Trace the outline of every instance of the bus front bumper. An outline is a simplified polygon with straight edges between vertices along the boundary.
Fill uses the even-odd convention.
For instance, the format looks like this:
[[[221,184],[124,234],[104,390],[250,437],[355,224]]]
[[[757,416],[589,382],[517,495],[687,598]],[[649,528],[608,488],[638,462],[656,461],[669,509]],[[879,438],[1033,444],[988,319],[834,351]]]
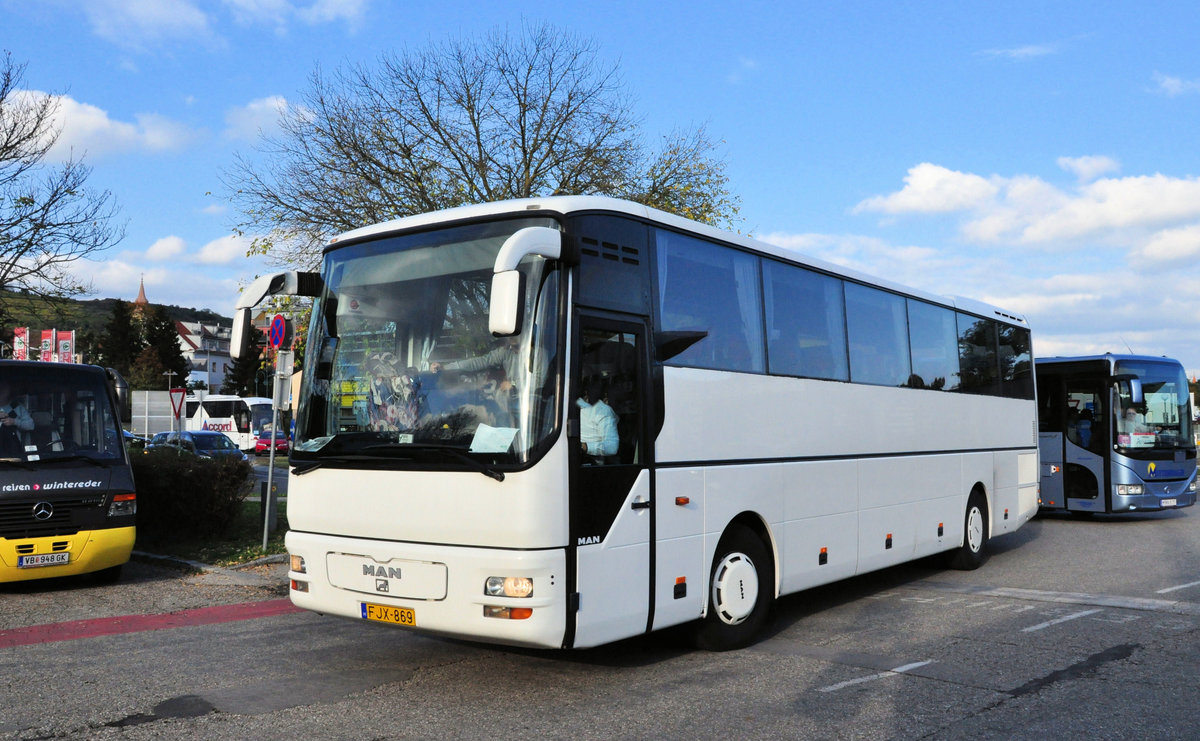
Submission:
[[[0,539],[0,583],[78,575],[98,571],[128,562],[135,541],[135,527],[111,528],[78,532],[72,535],[17,539]]]
[[[1144,485],[1144,494],[1136,495],[1121,495],[1113,491],[1111,512],[1155,511],[1193,506],[1196,501],[1196,492],[1188,489],[1191,479],[1174,482],[1158,482]]]
[[[547,648],[563,647],[567,598],[564,549],[524,550],[444,546],[354,538],[288,531],[285,543],[290,556],[303,558],[303,571],[296,571],[294,562],[289,566],[290,598],[296,606],[322,614],[377,621],[438,635],[512,645]],[[491,577],[516,577],[532,579],[533,593],[528,597],[487,596],[484,583]]]

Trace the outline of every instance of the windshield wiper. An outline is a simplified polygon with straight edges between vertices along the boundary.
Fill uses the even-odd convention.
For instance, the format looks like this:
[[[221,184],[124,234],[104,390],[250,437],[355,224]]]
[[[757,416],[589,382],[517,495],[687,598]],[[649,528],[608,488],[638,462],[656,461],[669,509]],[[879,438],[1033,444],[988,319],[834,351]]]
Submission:
[[[327,463],[348,463],[366,461],[377,461],[397,458],[393,455],[380,455],[380,453],[407,453],[430,452],[437,453],[466,464],[472,469],[498,481],[503,481],[505,477],[503,473],[473,459],[461,452],[453,449],[435,445],[385,443],[364,447],[362,451],[376,451],[372,454],[344,454],[323,456],[315,461],[295,463],[290,471],[295,475],[303,475],[323,466]]]
[[[18,458],[0,458],[0,464],[6,464],[10,466],[17,467],[32,471],[37,469],[36,467],[30,463]]]
[[[472,469],[497,481],[503,481],[505,477],[504,473],[485,464],[456,449],[440,445],[428,444],[396,443],[383,443],[366,446],[361,450],[366,451],[371,451],[405,453],[429,452],[439,454],[465,464]]]

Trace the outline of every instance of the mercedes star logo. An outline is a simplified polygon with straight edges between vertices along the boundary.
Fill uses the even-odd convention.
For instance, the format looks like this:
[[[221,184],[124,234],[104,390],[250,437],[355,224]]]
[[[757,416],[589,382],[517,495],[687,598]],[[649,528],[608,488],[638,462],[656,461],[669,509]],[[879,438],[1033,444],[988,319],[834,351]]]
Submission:
[[[54,509],[52,504],[48,502],[42,501],[35,504],[32,511],[33,516],[36,520],[43,521],[48,520],[53,514]]]

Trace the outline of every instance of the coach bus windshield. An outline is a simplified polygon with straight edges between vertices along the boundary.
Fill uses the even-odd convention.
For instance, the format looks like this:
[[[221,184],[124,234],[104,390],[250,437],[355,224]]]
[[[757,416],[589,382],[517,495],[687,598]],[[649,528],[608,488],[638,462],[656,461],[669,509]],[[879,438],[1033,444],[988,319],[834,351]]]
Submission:
[[[549,218],[498,221],[381,238],[328,250],[322,272],[324,291],[313,306],[292,460],[299,470],[316,465],[435,468],[465,468],[526,463],[553,432],[557,397],[559,272],[543,258],[525,258],[519,268],[526,278],[522,329],[515,337],[494,338],[489,331],[488,312],[493,268],[500,245],[517,230],[531,226],[558,226]]]
[[[1116,417],[1117,444],[1133,455],[1142,450],[1183,449],[1193,447],[1192,421],[1189,411],[1189,389],[1186,375],[1178,364],[1137,361],[1122,361],[1117,364],[1116,404],[1114,410]],[[1135,401],[1130,381],[1133,377],[1139,379],[1142,391],[1142,400]]]

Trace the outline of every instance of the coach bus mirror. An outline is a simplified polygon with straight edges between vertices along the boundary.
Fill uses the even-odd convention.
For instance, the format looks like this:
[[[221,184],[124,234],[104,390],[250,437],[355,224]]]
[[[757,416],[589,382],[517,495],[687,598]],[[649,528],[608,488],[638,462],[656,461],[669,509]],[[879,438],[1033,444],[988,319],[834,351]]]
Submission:
[[[524,257],[537,255],[547,259],[558,260],[563,254],[563,234],[557,230],[547,227],[526,227],[509,236],[501,246],[496,256],[489,306],[489,328],[492,334],[499,337],[517,334],[523,322],[525,276],[516,268]]]
[[[680,354],[699,341],[708,336],[708,332],[700,330],[692,331],[671,331],[655,333],[654,337],[655,345],[655,356],[657,361],[662,362],[670,359]]]
[[[1130,400],[1130,404],[1135,405],[1141,405],[1144,401],[1144,394],[1141,379],[1135,375],[1129,374],[1112,377],[1117,384],[1118,392],[1121,396],[1127,396]]]
[[[323,282],[318,272],[284,271],[259,277],[243,290],[235,305],[234,318],[230,341],[230,356],[235,359],[242,356],[248,348],[250,336],[249,332],[253,331],[251,310],[264,300],[269,295],[285,295],[315,297],[321,295]]]
[[[514,335],[518,333],[523,322],[525,274],[518,270],[509,270],[493,274],[489,311],[489,328],[493,335],[501,337]]]

